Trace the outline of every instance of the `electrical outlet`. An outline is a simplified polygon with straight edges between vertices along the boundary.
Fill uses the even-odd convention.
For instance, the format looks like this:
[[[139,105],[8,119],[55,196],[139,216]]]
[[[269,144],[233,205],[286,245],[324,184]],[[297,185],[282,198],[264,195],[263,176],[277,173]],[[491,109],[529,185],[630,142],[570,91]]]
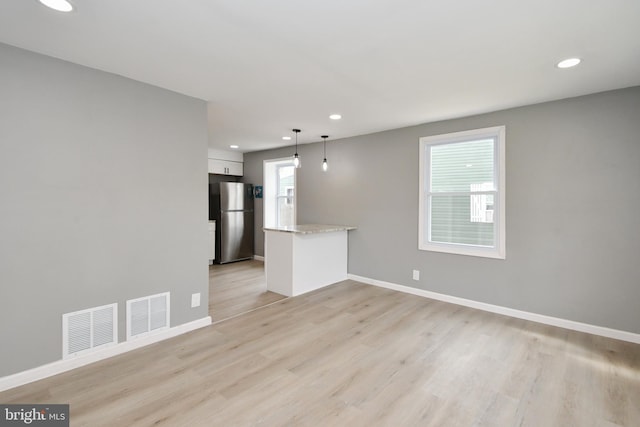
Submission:
[[[200,299],[201,294],[199,293],[194,293],[193,295],[192,293],[191,304],[191,308],[199,307],[200,305]]]
[[[413,280],[417,280],[416,281],[420,280],[420,271],[418,270],[413,270]]]

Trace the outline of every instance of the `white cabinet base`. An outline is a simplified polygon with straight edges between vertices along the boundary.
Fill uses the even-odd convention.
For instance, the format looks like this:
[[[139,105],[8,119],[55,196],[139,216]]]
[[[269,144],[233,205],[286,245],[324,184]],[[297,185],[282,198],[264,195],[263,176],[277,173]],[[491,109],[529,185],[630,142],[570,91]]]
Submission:
[[[216,222],[217,221],[211,220],[208,227],[209,231],[209,265],[212,265],[215,258],[215,244],[216,226]]]
[[[347,231],[340,231],[308,234],[290,233],[265,230],[265,267],[267,290],[287,296],[296,296],[347,279],[348,241]]]

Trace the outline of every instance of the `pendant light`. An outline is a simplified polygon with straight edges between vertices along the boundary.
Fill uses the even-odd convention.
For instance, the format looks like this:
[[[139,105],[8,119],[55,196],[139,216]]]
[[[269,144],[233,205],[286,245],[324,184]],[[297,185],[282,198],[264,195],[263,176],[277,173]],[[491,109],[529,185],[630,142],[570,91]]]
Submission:
[[[295,134],[295,153],[293,157],[293,161],[294,165],[296,168],[300,168],[301,166],[300,160],[298,154],[297,147],[298,149],[298,143],[297,139],[298,137],[298,133],[302,131],[299,129],[292,129],[292,130]]]
[[[322,169],[324,173],[325,172],[328,170],[328,165],[326,157],[326,140],[328,137],[328,135],[324,135],[320,137],[323,138],[323,143],[324,157],[322,165]]]

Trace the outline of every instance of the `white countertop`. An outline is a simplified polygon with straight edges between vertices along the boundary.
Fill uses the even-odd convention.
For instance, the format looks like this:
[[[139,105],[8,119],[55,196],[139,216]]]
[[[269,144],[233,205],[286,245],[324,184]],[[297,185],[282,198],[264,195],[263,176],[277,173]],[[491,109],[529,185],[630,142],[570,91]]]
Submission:
[[[278,227],[266,227],[262,229],[265,231],[271,231],[291,233],[298,234],[306,234],[325,233],[343,231],[355,230],[357,228],[352,226],[336,225],[314,224],[303,224],[301,225],[297,225]]]

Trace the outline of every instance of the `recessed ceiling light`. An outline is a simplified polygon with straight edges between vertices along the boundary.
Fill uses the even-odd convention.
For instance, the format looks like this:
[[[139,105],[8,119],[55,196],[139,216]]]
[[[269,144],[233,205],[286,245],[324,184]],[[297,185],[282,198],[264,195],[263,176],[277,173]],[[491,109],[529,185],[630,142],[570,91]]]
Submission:
[[[342,118],[343,117],[339,114],[332,114],[328,117],[333,120],[338,120]]]
[[[237,145],[230,145],[230,148],[234,149],[238,149],[240,147]]]
[[[72,12],[73,8],[72,4],[66,0],[39,0],[40,3],[48,7],[57,11],[64,12]]]
[[[283,136],[282,139],[285,140],[291,140],[291,137],[289,136]]]
[[[569,68],[573,67],[577,65],[581,62],[581,59],[577,58],[568,58],[557,63],[557,67],[560,68]]]

